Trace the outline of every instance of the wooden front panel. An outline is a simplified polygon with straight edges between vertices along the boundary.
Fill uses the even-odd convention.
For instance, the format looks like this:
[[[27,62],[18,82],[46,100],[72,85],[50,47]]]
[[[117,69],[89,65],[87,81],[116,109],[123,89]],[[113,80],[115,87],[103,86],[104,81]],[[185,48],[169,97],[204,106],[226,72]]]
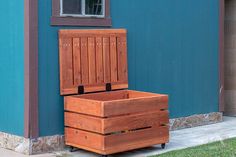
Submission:
[[[127,61],[127,49],[126,30],[122,29],[110,29],[106,30],[59,30],[60,71],[60,79],[61,95],[72,94],[78,94],[78,86],[84,86],[85,92],[104,91],[106,83],[112,83],[112,89],[119,89],[128,88]]]
[[[104,102],[104,108],[103,106],[104,113],[103,117],[111,117],[120,115],[131,114],[147,112],[161,110],[167,110],[168,108],[168,96],[164,95],[150,96],[146,96],[144,95],[143,97],[135,98],[130,98],[125,100],[109,101]]]
[[[115,91],[100,93],[92,94],[88,94],[73,96],[66,96],[64,99],[65,110],[68,111],[100,117],[112,117],[122,115],[142,113],[155,111],[166,110],[168,109],[168,96],[164,95],[156,94],[150,94],[143,92],[139,95],[135,97],[128,97],[130,93],[133,96],[135,92],[128,90],[124,90],[122,91]]]
[[[120,134],[115,134],[107,136],[105,136],[105,147],[104,145],[107,154],[110,154],[125,151],[131,150],[139,148],[142,148],[158,144],[167,143],[169,140],[169,130],[167,126],[162,126],[164,127],[155,127],[139,130],[124,133]]]
[[[79,145],[77,146],[81,145],[83,149],[83,147],[89,147],[91,149],[104,150],[104,136],[102,136],[102,135],[89,132],[84,131],[71,128],[66,127],[65,130],[65,143],[68,145],[72,145],[70,146],[76,145],[74,146]]]
[[[110,133],[122,131],[124,131],[136,129],[140,129],[150,127],[157,127],[164,126],[169,124],[169,116],[168,111],[155,111],[151,112],[148,112],[144,113],[127,115],[114,117],[104,119],[104,126],[103,130],[105,134]]]
[[[96,117],[70,112],[65,112],[65,126],[79,129],[103,134],[107,134],[116,132],[125,131],[136,129],[140,129],[154,126],[157,127],[164,126],[169,124],[169,116],[168,111],[152,111],[154,112],[141,113],[139,114],[123,115],[115,117],[107,118],[102,118]]]
[[[111,154],[135,149],[140,148],[142,148],[158,144],[167,143],[169,140],[169,131],[167,126],[163,126],[161,127],[155,127],[127,132],[108,135],[103,135],[90,132],[88,132],[71,128],[65,128],[65,143],[68,145],[73,146],[87,150],[102,154]]]

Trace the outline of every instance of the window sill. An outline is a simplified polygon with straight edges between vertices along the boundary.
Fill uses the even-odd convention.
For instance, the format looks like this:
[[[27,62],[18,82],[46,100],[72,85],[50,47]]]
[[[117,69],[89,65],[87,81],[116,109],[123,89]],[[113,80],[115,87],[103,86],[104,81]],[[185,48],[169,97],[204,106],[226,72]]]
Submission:
[[[52,16],[51,19],[51,25],[54,26],[105,26],[103,27],[108,26],[112,26],[111,18],[87,18],[71,17],[64,17]]]

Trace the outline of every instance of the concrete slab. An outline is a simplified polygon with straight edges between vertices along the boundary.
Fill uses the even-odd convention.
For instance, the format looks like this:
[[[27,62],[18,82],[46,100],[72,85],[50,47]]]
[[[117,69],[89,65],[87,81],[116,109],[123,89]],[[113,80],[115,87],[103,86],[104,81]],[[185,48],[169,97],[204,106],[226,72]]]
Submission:
[[[163,153],[174,150],[183,149],[189,147],[191,147],[208,143],[216,141],[220,141],[226,139],[236,137],[236,117],[224,117],[224,121],[220,123],[209,125],[192,128],[174,131],[171,132],[171,139],[169,144],[167,144],[166,149],[162,150],[159,145],[143,149],[136,150],[128,152],[118,154],[114,155],[111,155],[111,157],[144,157]],[[78,151],[73,153],[71,153],[67,151],[50,153],[48,154],[38,155],[34,155],[30,156],[31,157],[99,157],[99,155],[85,151],[81,150]],[[29,157],[29,156],[23,155],[16,153],[15,152],[3,149],[0,149],[0,157]]]

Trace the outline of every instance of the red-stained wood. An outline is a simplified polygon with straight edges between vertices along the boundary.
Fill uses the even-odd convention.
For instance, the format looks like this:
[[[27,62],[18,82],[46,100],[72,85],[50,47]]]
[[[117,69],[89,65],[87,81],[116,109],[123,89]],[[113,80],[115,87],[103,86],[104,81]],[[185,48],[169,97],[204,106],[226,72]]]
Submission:
[[[59,30],[59,39],[62,45],[68,45],[68,40],[72,40],[72,43],[70,43],[71,48],[66,49],[71,52],[66,55],[70,57],[60,56],[60,63],[61,95],[70,94],[74,94],[78,93],[78,87],[81,86],[87,87],[86,88],[85,92],[89,92],[104,91],[106,88],[106,83],[112,83],[112,89],[123,89],[128,88],[127,61],[127,51],[126,30],[120,29],[122,30],[90,30],[92,31],[84,30]],[[68,67],[72,71],[72,75],[68,76]],[[66,50],[60,48],[60,54],[65,55],[62,51]],[[68,86],[68,82],[72,81],[73,85]],[[67,80],[66,82],[63,80]]]
[[[104,137],[101,135],[84,131],[67,127],[65,127],[65,143],[69,145],[73,144],[80,145],[85,146],[83,147],[88,147],[92,149],[104,150]]]
[[[104,66],[103,64],[104,68],[104,82],[106,83],[110,83],[111,81],[111,74],[110,61],[111,63],[110,58],[110,47],[109,49],[110,45],[109,39],[108,37],[104,37],[103,40],[103,58]]]
[[[151,146],[157,144],[167,143],[169,140],[169,131],[167,126],[162,126],[164,127],[154,127],[140,130],[127,132],[122,134],[115,134],[107,136],[105,136],[104,143],[105,141],[105,146],[104,146],[107,154],[111,154],[119,152],[131,150],[135,149],[140,148]]]
[[[96,37],[96,73],[97,83],[103,83],[104,81],[104,72],[103,65],[104,67],[103,62],[103,48],[102,41],[102,37]]]
[[[119,81],[123,81],[123,82],[127,81],[127,74],[128,76],[127,71],[128,73],[127,68],[127,45],[126,36],[121,36],[123,37],[118,37],[117,40],[118,62],[118,79]]]
[[[95,43],[95,39],[91,37],[89,37],[88,40],[88,54],[89,70],[89,84],[96,84],[97,80],[96,82],[96,58]]]
[[[73,60],[74,76],[74,84],[76,84],[77,85],[82,83],[81,70],[81,47],[80,38],[74,38],[73,41]]]
[[[72,47],[72,39],[70,38],[64,38],[59,40],[60,58],[60,86],[61,92],[62,94],[66,93],[66,95],[68,91],[71,93],[76,93],[76,89],[74,89],[73,82],[74,84],[73,70],[74,72],[72,58],[73,58]]]
[[[90,94],[73,96],[69,96],[65,97],[64,102],[65,100],[65,109],[68,111],[76,112],[78,113],[87,114],[100,117],[111,117],[119,115],[132,114],[146,112],[164,110],[168,109],[168,96],[164,95],[156,94],[151,95],[147,94],[145,96],[145,92],[143,95],[131,98],[121,99],[123,98],[117,99],[115,98],[116,93],[114,94],[113,95],[112,99],[110,98],[112,94],[108,94],[109,92],[107,93],[103,93],[103,100],[102,100],[100,95],[98,94]],[[133,91],[127,90],[123,90],[124,93],[128,91],[128,94]]]
[[[168,125],[169,121],[168,111],[154,111],[152,112],[140,113],[138,114],[124,115],[108,118],[103,118],[97,117],[71,112],[65,112],[65,126],[67,127],[76,128],[82,130],[93,132],[95,133],[106,134],[123,131],[149,127],[160,127],[164,125]]]
[[[116,36],[111,36],[110,39],[110,60],[111,64],[110,62],[111,68],[110,66],[111,70],[111,82],[117,82],[118,78],[118,70],[117,66],[118,68],[117,60],[118,62],[117,57],[117,45]]]
[[[60,81],[61,95],[70,94],[76,94],[64,97],[65,119],[65,141],[66,145],[73,146],[101,154],[111,154],[149,146],[157,144],[167,143],[169,140],[169,131],[168,126],[169,122],[168,99],[167,95],[127,90],[120,90],[128,88],[127,57],[127,47],[126,30],[122,29],[111,29],[107,30],[59,30],[60,54]],[[83,86],[84,93],[77,95],[79,86]],[[104,92],[106,90],[107,83],[111,84],[111,91]]]
[[[112,154],[124,151],[132,150],[134,149],[147,147],[152,145],[165,143],[169,141],[169,133],[168,128],[167,126],[163,126],[161,127],[157,127],[149,128],[133,131],[128,131],[124,133],[119,133],[108,135],[103,135],[76,129],[66,127],[65,130],[65,143],[68,145],[73,146],[94,152],[107,155],[108,154]]]
[[[89,84],[89,67],[88,52],[88,39],[86,37],[82,37],[81,40],[81,64],[82,80],[82,84],[87,85],[85,84]],[[74,53],[76,53],[75,51]]]

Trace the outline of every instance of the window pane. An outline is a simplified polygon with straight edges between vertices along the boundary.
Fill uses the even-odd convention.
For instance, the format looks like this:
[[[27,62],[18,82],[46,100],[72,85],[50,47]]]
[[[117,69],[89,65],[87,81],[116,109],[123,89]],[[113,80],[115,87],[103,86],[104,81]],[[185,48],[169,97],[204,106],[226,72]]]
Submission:
[[[81,14],[81,0],[63,0],[63,8],[62,6],[63,10],[63,14]]]
[[[103,5],[102,0],[85,0],[85,14],[90,15],[103,15]]]

